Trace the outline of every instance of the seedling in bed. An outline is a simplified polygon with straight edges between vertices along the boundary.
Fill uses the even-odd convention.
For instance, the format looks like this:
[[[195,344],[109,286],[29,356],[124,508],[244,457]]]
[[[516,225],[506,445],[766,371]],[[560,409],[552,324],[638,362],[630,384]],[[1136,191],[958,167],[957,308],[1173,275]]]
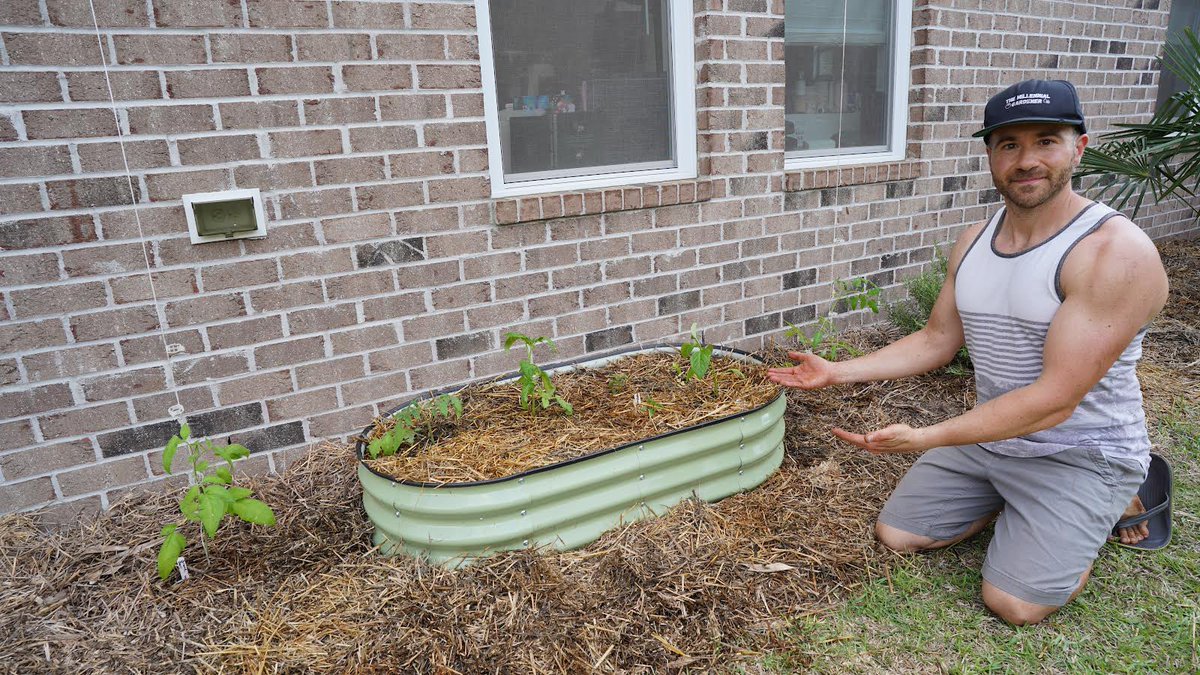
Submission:
[[[423,437],[432,435],[436,417],[450,417],[452,412],[454,417],[461,416],[463,409],[462,400],[457,396],[450,394],[442,394],[428,401],[422,401],[409,405],[393,414],[394,426],[368,443],[368,452],[372,458],[395,455],[403,447],[412,447]]]
[[[697,330],[697,324],[693,323],[690,331],[691,339],[683,343],[680,348],[680,354],[689,364],[687,370],[683,375],[685,380],[690,378],[701,379],[707,374],[711,366],[712,360],[713,345],[705,345]]]
[[[510,332],[505,335],[505,349],[507,350],[520,341],[525,347],[528,357],[520,362],[518,383],[520,391],[519,401],[521,408],[531,413],[535,413],[540,403],[540,409],[547,409],[556,404],[568,415],[573,415],[573,406],[558,395],[549,375],[534,363],[533,357],[534,347],[540,344],[547,344],[553,349],[555,344],[549,339],[544,337],[532,338],[516,332]]]
[[[201,530],[200,540],[207,559],[208,551],[205,536],[212,540],[226,515],[232,515],[252,524],[274,525],[276,521],[273,511],[264,503],[251,497],[251,490],[233,485],[233,462],[250,454],[248,448],[235,444],[218,446],[207,440],[192,439],[189,425],[181,424],[180,431],[167,442],[162,458],[163,468],[169,474],[175,456],[180,448],[186,449],[194,483],[185,494],[179,504],[180,510],[188,522],[199,522]],[[177,524],[169,524],[162,529],[163,542],[158,553],[157,567],[160,578],[166,581],[187,543]],[[222,459],[227,464],[210,471],[210,463],[202,457],[208,452]]]

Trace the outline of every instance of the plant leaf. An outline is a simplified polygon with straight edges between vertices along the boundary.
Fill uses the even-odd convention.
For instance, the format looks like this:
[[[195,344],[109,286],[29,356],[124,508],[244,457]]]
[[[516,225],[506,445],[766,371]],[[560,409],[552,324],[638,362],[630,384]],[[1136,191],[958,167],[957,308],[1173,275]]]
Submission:
[[[169,525],[164,530],[164,540],[159,550],[157,560],[157,569],[160,579],[164,581],[168,578],[187,542],[183,536],[175,531],[175,525]]]
[[[167,474],[171,474],[171,466],[179,445],[184,441],[179,435],[173,435],[166,445],[162,458],[162,462],[164,470]]]
[[[252,494],[252,491],[246,488],[238,487],[232,487],[228,489],[228,495],[231,500],[235,501],[244,499]]]
[[[180,430],[179,435],[181,439],[185,441],[189,439],[191,434],[190,428],[187,423],[183,423]]]
[[[270,526],[276,523],[275,515],[268,505],[258,500],[249,498],[244,498],[233,503],[232,508],[234,513],[244,521],[249,523]]]
[[[206,491],[199,496],[199,517],[204,532],[210,539],[214,537],[227,508],[226,502],[223,498]]]

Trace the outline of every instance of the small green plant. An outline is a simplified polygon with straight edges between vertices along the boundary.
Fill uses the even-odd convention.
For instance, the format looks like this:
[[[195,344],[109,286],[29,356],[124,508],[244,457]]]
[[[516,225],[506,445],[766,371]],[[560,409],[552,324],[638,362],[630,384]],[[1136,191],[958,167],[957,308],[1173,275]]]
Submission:
[[[613,375],[608,379],[607,384],[608,391],[612,395],[617,395],[626,389],[628,385],[628,376],[623,374],[618,373]]]
[[[921,330],[927,323],[944,284],[948,271],[948,259],[941,249],[935,247],[933,261],[930,267],[920,274],[907,280],[905,284],[909,296],[908,300],[888,304],[887,309],[889,321],[907,335]],[[970,373],[972,365],[967,347],[963,346],[947,368],[948,372],[954,375],[965,375]]]
[[[804,330],[791,323],[787,324],[786,337],[793,339],[802,347],[827,360],[835,361],[844,353],[853,356],[860,356],[861,352],[849,343],[839,338],[833,318],[838,312],[853,311],[868,309],[873,313],[878,313],[878,299],[881,291],[875,283],[865,278],[857,278],[849,280],[835,280],[834,286],[833,300],[829,314],[819,318],[811,333],[806,334]]]
[[[432,399],[411,404],[393,414],[395,422],[391,428],[369,443],[367,449],[372,458],[395,455],[403,447],[412,447],[423,437],[431,437],[436,417],[450,417],[452,412],[454,417],[462,416],[463,402],[458,396],[451,394],[443,394]]]
[[[655,414],[662,411],[664,407],[662,404],[656,401],[648,395],[643,398],[639,397],[639,405],[646,411],[648,418],[653,418]]]
[[[539,344],[548,344],[553,350],[554,342],[544,337],[532,338],[516,332],[510,332],[505,335],[505,349],[507,350],[520,341],[525,347],[527,352],[527,358],[520,361],[519,368],[520,407],[531,413],[535,413],[539,404],[541,409],[548,409],[556,403],[567,415],[573,415],[573,406],[556,393],[556,389],[549,375],[534,363],[533,350]]]
[[[712,361],[713,345],[705,345],[697,330],[697,324],[693,323],[690,330],[690,339],[680,346],[680,354],[684,360],[688,362],[688,369],[682,374],[685,380],[690,378],[703,379],[710,369]],[[681,369],[676,366],[676,373]]]
[[[226,515],[231,515],[249,523],[271,526],[276,522],[274,513],[267,504],[251,497],[251,490],[233,485],[233,462],[250,454],[248,448],[235,444],[217,446],[210,441],[193,439],[188,425],[183,423],[179,432],[168,441],[162,457],[163,468],[169,475],[175,456],[180,448],[186,449],[193,483],[179,503],[180,510],[187,521],[199,523],[201,531],[200,540],[207,559],[208,549],[204,538],[213,539]],[[177,524],[168,524],[162,530],[163,541],[158,552],[157,567],[160,579],[167,579],[188,542]],[[209,461],[203,458],[210,453],[223,460],[225,465],[212,469]]]

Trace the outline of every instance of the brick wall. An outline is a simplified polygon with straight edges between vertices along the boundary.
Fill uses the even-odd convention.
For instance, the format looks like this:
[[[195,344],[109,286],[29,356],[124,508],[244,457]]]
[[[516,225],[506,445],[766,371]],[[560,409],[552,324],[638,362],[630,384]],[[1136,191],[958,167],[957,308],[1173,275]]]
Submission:
[[[679,336],[695,321],[711,341],[753,349],[828,311],[832,281],[865,274],[897,296],[900,283],[930,259],[932,248],[996,207],[979,141],[970,139],[987,97],[1006,83],[1035,75],[1076,81],[1095,132],[1149,114],[1157,80],[1155,62],[1168,14],[1155,0],[1104,3],[1039,0],[918,2],[915,8],[907,160],[838,171],[784,172],[782,0],[696,0],[695,11],[700,178],[696,181],[517,200],[490,201],[474,5],[463,1],[108,0],[98,3],[99,43],[87,3],[72,0],[4,3],[0,15],[0,513],[51,506],[47,519],[62,519],[109,504],[124,492],[165,482],[155,453],[177,427],[166,411],[179,400],[196,432],[251,446],[250,470],[278,470],[314,440],[351,434],[403,396],[510,370],[517,358],[500,350],[507,329],[555,338],[561,358]],[[182,193],[260,187],[270,220],[268,239],[191,245],[180,201]],[[1184,209],[1163,207],[1142,220],[1155,238],[1195,231]],[[108,62],[117,115],[109,104],[103,62]],[[167,358],[163,342],[182,345],[184,352]]]

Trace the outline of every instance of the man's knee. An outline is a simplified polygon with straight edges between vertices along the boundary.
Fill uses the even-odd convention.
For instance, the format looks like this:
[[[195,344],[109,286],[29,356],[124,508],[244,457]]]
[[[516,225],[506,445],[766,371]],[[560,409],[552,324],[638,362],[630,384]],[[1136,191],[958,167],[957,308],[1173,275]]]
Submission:
[[[1027,602],[1001,590],[985,581],[982,590],[983,601],[989,610],[1008,623],[1017,626],[1033,625],[1040,622],[1059,609],[1059,606],[1050,606]]]
[[[900,553],[908,553],[920,551],[928,548],[939,542],[931,537],[917,535],[876,521],[875,526],[875,533],[877,540],[890,550]]]

